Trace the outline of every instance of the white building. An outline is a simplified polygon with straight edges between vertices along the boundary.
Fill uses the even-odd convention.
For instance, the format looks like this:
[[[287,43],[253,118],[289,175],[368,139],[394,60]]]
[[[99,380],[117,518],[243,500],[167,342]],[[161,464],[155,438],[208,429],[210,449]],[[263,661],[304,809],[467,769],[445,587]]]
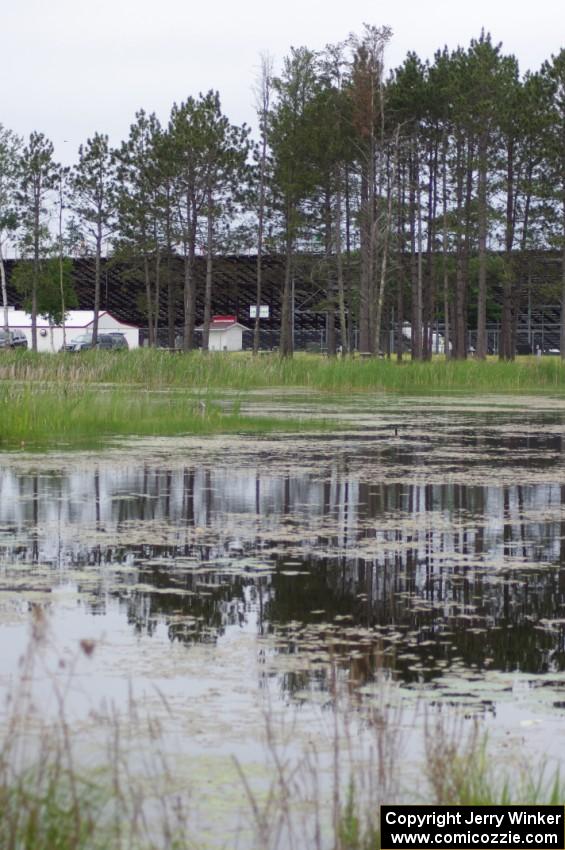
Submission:
[[[242,337],[243,331],[248,329],[238,322],[236,316],[231,315],[213,316],[210,324],[209,341],[209,351],[241,351],[243,346]],[[204,327],[200,327],[195,329],[201,332]]]
[[[445,353],[445,340],[443,335],[433,332],[431,335],[431,339],[432,353]],[[404,322],[402,332],[404,339],[411,342],[412,336],[412,330],[410,322]],[[450,352],[452,347],[450,342],[449,347]]]
[[[38,351],[47,352],[58,352],[63,345],[63,325],[52,325],[48,319],[37,316],[37,345]],[[124,334],[130,349],[139,347],[139,330],[136,326],[120,321],[107,312],[103,311],[99,313],[98,333],[120,332]],[[65,328],[65,337],[67,344],[80,335],[91,333],[94,319],[94,311],[88,310],[71,310],[66,313]],[[29,349],[32,345],[31,332],[31,315],[23,311],[8,307],[8,319],[9,329],[22,331],[27,336]],[[1,320],[4,312],[0,312]]]

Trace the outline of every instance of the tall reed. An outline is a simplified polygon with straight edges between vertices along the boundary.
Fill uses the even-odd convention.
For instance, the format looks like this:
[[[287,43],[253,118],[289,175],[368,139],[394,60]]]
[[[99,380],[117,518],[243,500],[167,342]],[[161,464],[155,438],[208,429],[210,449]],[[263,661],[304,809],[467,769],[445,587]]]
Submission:
[[[141,435],[161,436],[186,434],[205,435],[221,433],[245,433],[260,434],[278,431],[296,431],[325,427],[324,423],[305,420],[241,415],[238,403],[230,403],[228,408],[223,408],[207,397],[194,398],[182,393],[156,392],[145,389],[141,392],[130,387],[100,387],[61,382],[50,385],[24,384],[6,382],[0,385],[0,447],[5,447],[58,442],[94,442],[112,436]]]
[[[495,359],[458,361],[438,359],[423,363],[406,361],[400,364],[392,360],[347,358],[335,359],[309,354],[300,354],[291,359],[280,358],[276,353],[254,357],[246,353],[173,354],[162,350],[139,349],[126,352],[85,352],[81,354],[35,354],[31,352],[2,352],[0,356],[0,379],[80,384],[101,383],[150,387],[182,387],[194,389],[220,388],[242,390],[273,388],[305,388],[331,392],[380,391],[395,393],[490,392],[513,393],[536,392],[561,392],[565,387],[565,366],[559,358],[522,357],[513,362],[501,362]]]

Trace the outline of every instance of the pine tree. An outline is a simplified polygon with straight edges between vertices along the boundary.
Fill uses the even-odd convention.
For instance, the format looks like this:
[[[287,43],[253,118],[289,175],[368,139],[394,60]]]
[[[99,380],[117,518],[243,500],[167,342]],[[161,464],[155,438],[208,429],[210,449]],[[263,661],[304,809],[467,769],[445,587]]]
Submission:
[[[92,139],[88,139],[85,146],[80,145],[78,162],[72,171],[71,180],[72,195],[71,206],[78,217],[79,226],[87,238],[94,243],[95,263],[93,339],[93,344],[97,343],[100,302],[101,262],[103,241],[108,238],[114,227],[116,204],[115,165],[107,135],[96,133]]]
[[[145,309],[147,317],[149,346],[156,346],[160,299],[160,270],[162,250],[162,224],[159,201],[162,177],[157,156],[156,140],[162,131],[155,114],[148,115],[141,109],[136,115],[136,122],[131,125],[128,141],[124,142],[116,153],[118,193],[116,206],[119,226],[119,238],[116,243],[118,257],[127,258],[134,272],[141,275],[145,292]]]
[[[237,196],[244,184],[247,170],[247,159],[250,147],[248,139],[249,129],[244,125],[240,127],[230,124],[226,116],[221,113],[219,93],[210,91],[202,101],[201,106],[204,119],[201,129],[203,184],[205,192],[204,211],[206,222],[206,239],[205,243],[206,263],[206,280],[204,298],[204,317],[202,337],[202,350],[208,351],[213,282],[213,256],[215,251],[216,227],[222,216],[233,215]]]
[[[9,129],[5,128],[0,123],[0,280],[2,296],[4,330],[8,331],[8,314],[7,291],[3,249],[6,242],[15,231],[17,226],[17,218],[15,210],[17,182],[18,157],[21,146],[21,139]]]
[[[32,256],[32,269],[29,304],[31,313],[32,350],[37,351],[37,323],[39,291],[41,283],[41,265],[50,245],[50,236],[48,228],[46,202],[49,194],[56,186],[59,168],[53,159],[54,146],[42,133],[32,132],[28,144],[24,147],[18,162],[19,188],[17,198],[22,228],[20,242],[23,256]]]
[[[273,169],[272,183],[275,208],[280,218],[285,258],[285,268],[281,302],[280,354],[284,357],[292,356],[294,346],[292,312],[292,284],[296,244],[305,224],[305,212],[303,203],[315,187],[315,173],[310,161],[312,122],[312,103],[316,88],[316,58],[314,53],[306,48],[293,48],[290,55],[284,61],[282,74],[272,82],[277,98],[271,116],[270,129]]]
[[[552,56],[551,61],[544,64],[543,71],[551,87],[551,104],[550,108],[551,122],[547,139],[547,160],[549,181],[548,186],[548,194],[553,204],[554,222],[552,241],[561,251],[562,279],[561,306],[561,329],[560,340],[561,358],[565,360],[565,47],[556,56]]]
[[[267,54],[261,54],[260,68],[255,87],[255,103],[259,124],[259,132],[260,138],[257,150],[257,162],[255,171],[257,190],[257,252],[256,285],[256,313],[254,325],[253,344],[253,354],[258,354],[260,342],[260,312],[262,296],[263,270],[262,266],[267,208],[267,195],[269,175],[269,118],[272,95],[273,59]]]

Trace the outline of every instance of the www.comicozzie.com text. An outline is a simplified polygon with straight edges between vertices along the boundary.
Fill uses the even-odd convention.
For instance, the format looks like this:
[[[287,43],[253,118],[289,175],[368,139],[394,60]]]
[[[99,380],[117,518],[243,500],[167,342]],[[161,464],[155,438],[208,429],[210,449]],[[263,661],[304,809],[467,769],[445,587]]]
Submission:
[[[434,811],[422,814],[407,813],[388,811],[385,817],[386,823],[391,826],[407,826],[408,828],[429,826],[434,825],[440,828],[450,825],[496,826],[499,830],[507,817],[509,826],[544,825],[553,825],[562,823],[563,814],[546,814],[542,812],[531,813],[525,812],[508,811],[500,814],[492,813],[480,813],[469,810],[467,818],[463,818],[461,812],[454,812],[438,813]]]

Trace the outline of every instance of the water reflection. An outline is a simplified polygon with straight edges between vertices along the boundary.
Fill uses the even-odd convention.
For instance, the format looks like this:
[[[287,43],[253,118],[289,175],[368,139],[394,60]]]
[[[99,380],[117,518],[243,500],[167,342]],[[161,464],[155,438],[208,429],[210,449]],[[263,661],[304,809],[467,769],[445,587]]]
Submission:
[[[437,688],[447,671],[521,671],[533,674],[565,671],[565,536],[565,480],[555,457],[561,457],[561,435],[548,433],[504,433],[476,427],[438,428],[426,435],[409,430],[397,444],[381,443],[370,449],[343,442],[332,456],[320,451],[315,465],[279,474],[264,463],[229,466],[223,458],[159,468],[149,463],[87,464],[75,470],[29,472],[7,465],[0,473],[0,588],[13,586],[16,573],[25,590],[47,576],[52,586],[72,581],[83,594],[86,614],[102,616],[117,603],[133,629],[149,635],[164,622],[171,640],[190,644],[216,642],[231,626],[273,638],[279,653],[308,657],[308,668],[285,673],[284,686],[296,692],[314,680],[316,688],[326,686],[326,658],[340,658],[353,685],[368,681],[383,665],[405,684],[425,683]],[[546,470],[546,481],[514,473],[525,466],[536,474]],[[451,475],[453,469],[470,469],[469,484]],[[491,472],[478,484],[477,468]]]

